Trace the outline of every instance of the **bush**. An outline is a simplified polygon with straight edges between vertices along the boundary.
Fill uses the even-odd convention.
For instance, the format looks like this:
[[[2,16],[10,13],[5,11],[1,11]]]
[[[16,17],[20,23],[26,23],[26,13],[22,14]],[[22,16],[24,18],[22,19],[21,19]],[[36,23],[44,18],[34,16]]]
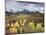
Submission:
[[[35,27],[34,22],[29,22],[29,25],[28,26],[30,30],[30,32],[35,32]]]
[[[44,29],[41,24],[42,23],[38,23],[36,27],[36,31],[39,32],[43,32],[44,30]]]

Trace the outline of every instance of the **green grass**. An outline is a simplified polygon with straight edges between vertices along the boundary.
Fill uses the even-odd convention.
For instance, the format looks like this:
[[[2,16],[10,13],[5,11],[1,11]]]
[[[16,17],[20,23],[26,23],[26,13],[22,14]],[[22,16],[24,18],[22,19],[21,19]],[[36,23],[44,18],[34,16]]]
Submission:
[[[19,25],[20,25],[19,28],[18,27],[16,27],[17,28],[17,33],[18,33],[18,29],[20,31],[20,33],[23,33],[28,31],[28,32],[44,32],[44,27],[42,25],[44,25],[44,23],[42,22],[42,19],[40,19],[41,21],[36,23],[34,21],[32,21],[34,17],[36,17],[36,16],[30,14],[15,14],[15,15],[10,15],[10,16],[8,16],[6,15],[6,20],[8,20],[11,21],[12,19],[17,22],[18,22]],[[26,20],[24,26],[22,25],[25,19]],[[9,30],[10,25],[9,27],[6,25],[7,30]],[[14,20],[14,19],[16,19],[16,20]],[[13,21],[11,23],[13,23]],[[11,24],[8,22],[9,24]],[[13,19],[13,18],[15,18]],[[37,25],[35,26],[35,25]],[[27,30],[25,31],[25,30]],[[36,19],[36,18],[35,18]],[[9,19],[10,19],[10,20]],[[21,22],[21,23],[20,23]],[[7,24],[7,23],[6,23]],[[27,27],[26,27],[27,26]],[[23,31],[23,32],[22,32]]]

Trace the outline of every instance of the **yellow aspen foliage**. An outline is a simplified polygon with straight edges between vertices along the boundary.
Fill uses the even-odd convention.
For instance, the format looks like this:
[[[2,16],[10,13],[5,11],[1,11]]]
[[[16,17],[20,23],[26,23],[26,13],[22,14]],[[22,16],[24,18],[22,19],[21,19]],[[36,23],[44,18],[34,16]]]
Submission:
[[[14,26],[19,27],[19,23],[17,21],[14,25]]]
[[[15,27],[11,28],[10,27],[10,32],[14,33],[15,32],[16,33],[17,32],[17,28]]]
[[[12,28],[14,26],[12,22],[11,25]]]
[[[22,20],[20,20],[20,24],[22,24]]]
[[[8,26],[10,26],[9,22],[7,25]]]

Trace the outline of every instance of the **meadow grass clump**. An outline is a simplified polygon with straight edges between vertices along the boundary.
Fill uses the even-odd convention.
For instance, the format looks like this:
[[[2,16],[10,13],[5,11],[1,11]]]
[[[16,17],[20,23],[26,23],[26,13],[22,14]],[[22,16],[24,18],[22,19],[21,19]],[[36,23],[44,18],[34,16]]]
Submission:
[[[29,22],[29,25],[28,26],[30,30],[30,32],[35,32],[35,27],[34,22]]]
[[[43,32],[44,30],[44,28],[43,28],[41,23],[37,23],[36,30],[38,32]]]

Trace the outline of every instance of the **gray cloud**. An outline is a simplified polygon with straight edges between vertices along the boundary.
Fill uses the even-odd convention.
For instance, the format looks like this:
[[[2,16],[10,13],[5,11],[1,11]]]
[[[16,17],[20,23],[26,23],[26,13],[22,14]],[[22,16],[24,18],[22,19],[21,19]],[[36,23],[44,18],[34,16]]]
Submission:
[[[31,10],[35,11],[33,10],[44,10],[44,3],[40,3],[32,2],[25,2],[12,0],[6,0],[6,9],[11,9],[15,11],[20,11],[24,9],[27,9],[31,11]]]

